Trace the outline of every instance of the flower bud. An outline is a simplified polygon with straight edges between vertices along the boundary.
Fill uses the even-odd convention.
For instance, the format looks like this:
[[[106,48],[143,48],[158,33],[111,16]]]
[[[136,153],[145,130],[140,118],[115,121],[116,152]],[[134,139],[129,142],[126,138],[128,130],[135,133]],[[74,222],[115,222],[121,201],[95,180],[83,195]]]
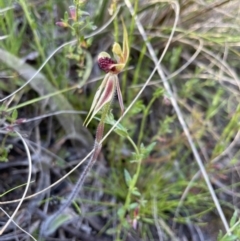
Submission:
[[[76,7],[74,6],[69,6],[69,11],[71,19],[75,21],[77,20]]]
[[[56,25],[62,27],[68,27],[68,24],[64,22],[56,22]]]

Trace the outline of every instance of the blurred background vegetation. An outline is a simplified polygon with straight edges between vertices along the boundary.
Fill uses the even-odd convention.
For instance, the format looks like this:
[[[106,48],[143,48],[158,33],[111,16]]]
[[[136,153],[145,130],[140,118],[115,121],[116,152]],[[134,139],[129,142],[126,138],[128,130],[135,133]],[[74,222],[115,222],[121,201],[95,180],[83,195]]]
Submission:
[[[172,105],[171,99],[163,84],[163,79],[155,72],[143,92],[122,120],[116,131],[111,133],[106,139],[99,159],[89,174],[81,191],[62,217],[53,227],[48,228],[54,231],[44,240],[97,240],[101,241],[116,240],[132,241],[163,240],[191,240],[195,241],[220,240],[240,240],[239,204],[239,171],[238,167],[240,140],[239,126],[240,110],[239,82],[240,4],[239,0],[181,0],[175,1],[131,0],[134,10],[157,57],[161,56],[173,30],[174,34],[160,65],[169,83],[208,175],[229,226],[229,230],[225,229],[197,163]],[[93,147],[98,118],[94,119],[87,128],[82,126],[82,120],[86,117],[97,89],[104,76],[97,64],[97,55],[103,51],[110,52],[114,41],[121,42],[123,33],[121,19],[125,22],[129,36],[130,58],[127,67],[119,76],[125,108],[129,106],[154,70],[155,65],[134,17],[130,13],[127,1],[95,0],[76,0],[0,0],[0,140],[0,228],[10,219],[3,211],[9,215],[13,213],[24,191],[29,170],[25,148],[16,131],[23,136],[30,150],[33,165],[31,183],[27,195],[35,195],[24,201],[14,218],[15,223],[27,232],[20,230],[14,223],[10,224],[1,236],[0,240],[31,240],[30,234],[38,241],[41,223],[56,211],[72,190],[84,167],[85,163],[52,188],[48,188],[81,162]],[[112,104],[112,115],[106,126],[106,132],[121,115],[118,101],[114,100]],[[71,6],[76,6],[79,12],[77,23],[71,20]],[[134,145],[141,151],[141,162],[136,162],[137,157]],[[173,28],[177,18],[177,27]]]

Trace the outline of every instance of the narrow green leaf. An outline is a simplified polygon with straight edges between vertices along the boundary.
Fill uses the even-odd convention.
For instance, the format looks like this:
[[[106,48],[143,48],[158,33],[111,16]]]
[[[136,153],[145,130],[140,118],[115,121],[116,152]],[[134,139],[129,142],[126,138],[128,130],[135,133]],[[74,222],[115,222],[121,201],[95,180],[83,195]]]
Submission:
[[[165,90],[164,89],[160,87],[161,88],[157,88],[154,92],[153,95],[156,99],[157,98],[161,96],[165,93]]]
[[[223,231],[221,230],[220,229],[217,237],[217,240],[221,240],[221,239],[223,236]]]
[[[231,236],[223,237],[225,238],[220,241],[238,241],[239,239],[239,237],[235,235],[229,235]]]
[[[122,126],[119,122],[114,130],[116,133],[123,137],[127,137],[128,135],[128,130],[123,126]],[[105,123],[109,124],[113,126],[116,122],[114,119],[113,114],[111,113],[109,113],[106,118],[105,121]]]
[[[67,22],[68,22],[69,18],[69,15],[67,11],[64,13],[64,21]]]
[[[141,143],[140,152],[143,156],[143,158],[146,158],[150,153],[153,149],[156,144],[156,142],[154,142],[152,143],[146,147],[142,144]]]
[[[132,180],[132,179],[129,173],[125,168],[124,170],[124,176],[127,186],[129,187]]]
[[[115,129],[117,130],[113,130],[120,136],[123,137],[127,137],[128,135],[128,134],[125,130],[119,129]]]
[[[106,234],[111,235],[113,235],[117,233],[117,229],[115,228],[109,228],[108,230],[107,228]]]
[[[49,223],[47,233],[50,234],[52,234],[54,232],[62,225],[66,222],[70,220],[73,217],[70,215],[66,214],[62,214],[60,215],[54,219],[54,221]]]
[[[118,216],[118,217],[122,218],[125,213],[124,208],[125,207],[120,207],[117,212]]]
[[[132,193],[133,195],[137,196],[141,196],[141,193],[136,189],[137,190],[133,190]]]
[[[18,116],[18,112],[17,109],[14,109],[11,116],[13,121],[15,121],[16,120]]]
[[[132,210],[136,209],[139,205],[139,204],[135,202],[130,204],[128,209],[131,210]]]
[[[231,227],[236,223],[238,215],[238,211],[236,209],[230,221],[230,227]]]

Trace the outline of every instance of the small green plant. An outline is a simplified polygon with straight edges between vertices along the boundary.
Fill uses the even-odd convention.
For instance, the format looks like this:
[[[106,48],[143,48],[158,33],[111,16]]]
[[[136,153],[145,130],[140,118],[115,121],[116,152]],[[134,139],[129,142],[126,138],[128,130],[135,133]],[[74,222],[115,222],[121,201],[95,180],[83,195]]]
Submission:
[[[7,162],[8,160],[8,155],[11,150],[13,147],[13,145],[12,144],[8,144],[6,143],[9,136],[15,135],[14,132],[14,127],[23,123],[26,120],[23,118],[19,118],[18,120],[18,111],[15,109],[10,113],[7,112],[7,106],[3,106],[0,109],[1,122],[5,122],[5,126],[4,129],[6,132],[4,137],[2,140],[0,147],[0,162]]]
[[[122,240],[120,238],[122,227],[124,227],[128,229],[131,227],[135,229],[136,229],[139,212],[140,209],[145,206],[147,202],[139,191],[137,187],[137,182],[139,178],[142,164],[142,160],[143,160],[148,157],[150,153],[153,149],[156,143],[154,142],[149,145],[146,148],[142,143],[139,149],[129,136],[127,136],[127,138],[132,145],[135,151],[135,152],[132,153],[132,158],[131,163],[135,163],[137,165],[136,168],[135,172],[132,176],[128,170],[124,169],[124,178],[128,189],[124,205],[118,210],[118,214],[120,221],[116,231],[117,233],[117,241],[118,241]],[[126,220],[126,214],[129,213],[130,215],[130,220]]]
[[[89,76],[90,72],[86,70],[91,68],[84,67],[90,65],[85,63],[88,60],[85,49],[86,49],[91,45],[92,39],[90,38],[85,41],[83,32],[84,33],[89,30],[94,30],[96,27],[90,17],[90,14],[87,12],[82,10],[85,4],[85,1],[78,1],[74,0],[74,5],[69,6],[69,12],[65,12],[64,17],[61,21],[56,22],[56,25],[71,30],[71,35],[77,38],[77,43],[74,45],[70,45],[68,49],[67,58],[74,61],[78,67],[77,71],[78,73],[78,77],[82,79],[83,84]]]
[[[219,233],[217,239],[219,241],[238,241],[240,236],[240,225],[239,212],[236,210],[233,214],[233,215],[230,221],[229,226],[232,233],[229,235],[230,234],[225,234],[225,236],[221,230]]]

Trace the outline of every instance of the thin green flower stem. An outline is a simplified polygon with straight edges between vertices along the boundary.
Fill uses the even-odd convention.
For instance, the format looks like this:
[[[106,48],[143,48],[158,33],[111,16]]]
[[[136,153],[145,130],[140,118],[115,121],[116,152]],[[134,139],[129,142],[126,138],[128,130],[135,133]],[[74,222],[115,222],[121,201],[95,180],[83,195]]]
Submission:
[[[129,185],[127,196],[125,200],[125,203],[123,207],[123,211],[121,214],[120,219],[120,223],[118,227],[117,233],[117,237],[116,240],[119,241],[120,239],[121,228],[124,221],[125,221],[124,219],[131,203],[131,198],[132,192],[134,189],[138,180],[140,173],[141,169],[142,159],[139,150],[137,146],[131,138],[130,136],[127,136],[127,138],[132,145],[135,150],[136,154],[137,154],[136,156],[140,158],[137,161],[136,159],[137,164],[137,168],[135,174],[134,174],[132,179]]]
[[[31,18],[30,14],[30,10],[28,8],[27,4],[25,0],[19,0],[20,4],[22,7],[25,15],[32,31],[34,36],[34,40],[36,44],[38,50],[40,54],[43,61],[47,58],[46,57],[43,49],[41,43],[40,43],[38,34],[36,30],[35,24],[36,24],[32,18]],[[55,86],[58,86],[53,74],[53,73],[49,65],[46,65],[46,70],[52,82]]]
[[[141,123],[140,130],[138,138],[138,142],[137,145],[140,146],[143,136],[144,129],[146,122],[147,117],[151,107],[155,100],[156,100],[157,96],[158,95],[154,96],[153,97],[146,108],[144,109],[143,116]]]
[[[140,153],[139,154],[139,149],[138,148],[134,142],[130,137],[131,136],[127,136],[127,138],[132,145],[135,150],[136,154],[139,155]]]
[[[25,184],[22,184],[7,190],[7,191],[1,194],[0,193],[0,198],[1,198],[5,195],[19,188],[27,185],[27,183],[23,183]],[[34,183],[34,181],[32,181],[29,183]]]

